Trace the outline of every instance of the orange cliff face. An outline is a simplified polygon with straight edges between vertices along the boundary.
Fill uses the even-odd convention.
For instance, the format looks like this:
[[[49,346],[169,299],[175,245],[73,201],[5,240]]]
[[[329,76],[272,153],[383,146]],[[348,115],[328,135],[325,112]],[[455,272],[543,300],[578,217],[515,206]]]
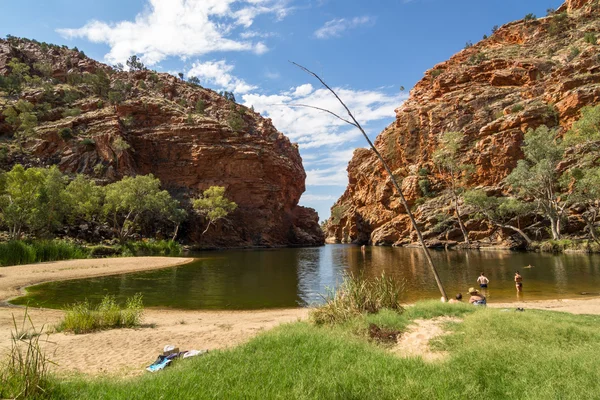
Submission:
[[[265,118],[247,108],[229,101],[213,91],[183,82],[175,77],[150,71],[114,72],[108,67],[74,51],[55,46],[46,49],[38,43],[26,40],[0,41],[0,75],[7,71],[6,64],[15,57],[28,64],[44,63],[52,66],[52,74],[58,81],[49,94],[40,88],[26,91],[23,97],[34,104],[49,103],[49,110],[40,118],[35,139],[28,140],[29,155],[19,155],[5,161],[9,165],[19,163],[32,166],[57,164],[64,173],[84,173],[106,183],[127,175],[152,174],[159,178],[164,188],[181,201],[193,216],[189,201],[211,186],[217,185],[226,187],[226,196],[237,203],[238,209],[201,237],[206,223],[200,216],[194,216],[181,229],[181,236],[190,243],[210,247],[297,246],[323,245],[324,239],[315,210],[298,206],[299,198],[304,191],[306,174],[297,148]],[[73,90],[65,84],[77,75],[94,74],[100,70],[107,71],[112,88],[118,80],[129,88],[126,99],[119,104],[113,105],[93,94],[82,92],[72,104],[63,104],[65,90]],[[10,134],[10,129],[0,114],[0,136]],[[77,107],[81,113],[65,118],[64,110]],[[63,134],[66,127],[70,135]]]
[[[397,177],[402,178],[402,189],[431,245],[446,244],[463,238],[457,223],[440,229],[438,214],[453,215],[450,199],[443,195],[444,185],[430,158],[437,147],[438,134],[451,131],[462,131],[467,138],[462,150],[462,161],[473,165],[475,169],[469,180],[469,187],[482,187],[489,193],[502,194],[505,190],[503,180],[523,156],[520,148],[526,131],[541,125],[558,128],[564,132],[579,116],[579,111],[583,106],[599,104],[600,96],[600,45],[588,43],[584,38],[586,32],[600,32],[600,3],[592,0],[568,0],[554,15],[531,21],[517,21],[501,27],[490,37],[462,51],[425,73],[424,78],[415,85],[408,100],[396,111],[396,120],[379,135],[375,144],[387,161]],[[349,185],[332,209],[335,220],[328,222],[327,241],[403,245],[416,241],[410,222],[382,166],[371,150],[357,149],[348,166]],[[473,218],[467,221],[470,239],[486,241],[492,245],[512,246],[511,233],[496,229]],[[419,185],[424,170],[428,170],[431,189],[437,196],[426,198]],[[568,230],[575,231],[583,227],[575,217],[569,224]]]

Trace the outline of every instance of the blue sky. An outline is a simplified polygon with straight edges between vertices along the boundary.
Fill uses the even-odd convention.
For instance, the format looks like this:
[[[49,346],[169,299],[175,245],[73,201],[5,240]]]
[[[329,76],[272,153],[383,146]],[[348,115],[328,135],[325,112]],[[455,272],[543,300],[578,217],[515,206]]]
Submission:
[[[273,119],[276,127],[299,145],[307,175],[307,189],[300,204],[316,208],[322,220],[328,217],[330,207],[343,192],[347,183],[346,167],[354,149],[367,145],[358,132],[317,111],[290,107],[285,104],[304,103],[341,111],[335,101],[310,77],[290,64],[288,60],[296,61],[314,70],[339,91],[373,138],[394,119],[394,112],[426,70],[461,50],[467,41],[477,42],[495,26],[522,18],[530,12],[543,17],[547,9],[560,7],[562,0],[306,0],[36,0],[0,1],[0,37],[8,34],[77,47],[91,57],[111,64],[124,61],[129,55],[138,54],[150,68],[171,73],[183,72],[188,76],[198,76],[205,87],[233,91],[238,101]]]

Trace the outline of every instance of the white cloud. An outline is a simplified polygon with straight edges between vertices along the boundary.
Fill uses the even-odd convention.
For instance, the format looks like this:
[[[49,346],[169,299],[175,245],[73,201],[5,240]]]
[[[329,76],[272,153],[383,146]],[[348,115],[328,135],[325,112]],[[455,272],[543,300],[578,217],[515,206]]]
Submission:
[[[272,32],[267,32],[249,31],[245,31],[240,34],[241,39],[260,38],[267,38],[276,36],[276,33]]]
[[[267,70],[265,73],[265,77],[272,80],[276,80],[281,78],[280,72]]]
[[[309,82],[308,84],[304,84],[295,88],[293,95],[297,97],[306,96],[313,92],[313,87]]]
[[[348,182],[346,167],[345,165],[337,165],[329,168],[309,170],[306,171],[307,175],[306,184],[308,186],[347,186]]]
[[[188,78],[194,76],[198,77],[204,85],[206,83],[217,86],[219,88],[236,93],[243,94],[248,92],[257,88],[257,87],[249,84],[242,80],[230,74],[234,70],[234,66],[229,64],[223,60],[218,61],[210,61],[202,63],[199,62],[193,63],[192,67],[186,74]]]
[[[335,19],[328,21],[320,28],[314,32],[314,36],[320,39],[326,39],[334,37],[339,37],[347,30],[356,28],[363,25],[369,25],[374,23],[374,18],[367,16],[363,16],[359,17],[355,17],[351,19],[347,19],[343,18],[339,19]]]
[[[301,149],[319,148],[323,146],[338,146],[347,144],[362,136],[360,132],[355,128],[324,112],[304,107],[294,107],[294,105],[303,104],[327,109],[343,117],[347,116],[345,111],[332,94],[325,88],[314,90],[310,84],[304,84],[289,91],[274,95],[265,95],[254,93],[249,93],[242,95],[245,106],[254,106],[255,110],[272,119],[276,127],[285,134],[293,141],[299,143]],[[389,95],[381,91],[354,90],[345,88],[333,88],[346,103],[353,112],[358,121],[367,129],[369,123],[386,119],[391,119],[395,116],[394,109],[398,107],[407,96],[405,94]]]
[[[124,62],[130,55],[138,54],[146,64],[153,65],[170,56],[186,57],[197,56],[218,51],[250,51],[261,54],[269,50],[265,43],[249,41],[253,36],[232,38],[232,31],[239,27],[243,29],[251,26],[257,16],[264,14],[273,14],[278,19],[284,18],[290,10],[287,5],[289,0],[149,0],[145,11],[137,15],[133,21],[123,21],[112,23],[94,20],[77,29],[58,29],[60,34],[68,38],[77,38],[82,37],[97,43],[106,43],[111,47],[105,58],[108,63]]]
[[[304,203],[323,202],[325,201],[330,202],[337,200],[335,196],[331,195],[317,195],[308,193],[304,193],[301,198],[300,202]]]

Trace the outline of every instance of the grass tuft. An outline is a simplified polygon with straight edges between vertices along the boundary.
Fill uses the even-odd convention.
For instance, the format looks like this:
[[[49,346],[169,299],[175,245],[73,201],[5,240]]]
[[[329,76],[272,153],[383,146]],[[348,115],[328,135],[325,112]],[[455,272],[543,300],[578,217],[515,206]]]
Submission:
[[[393,310],[398,313],[402,312],[401,298],[403,291],[403,284],[397,280],[383,274],[379,277],[374,279],[364,279],[364,277],[349,274],[344,277],[343,282],[336,291],[331,290],[324,304],[312,310],[310,314],[311,321],[318,325],[343,323],[362,314],[374,314],[383,309]]]
[[[101,302],[96,308],[92,307],[88,301],[80,302],[75,304],[66,310],[65,316],[63,320],[56,328],[57,331],[68,331],[77,334],[87,333],[99,330],[128,327],[140,326],[144,310],[141,292],[132,297],[127,299],[125,307],[123,309],[117,304],[114,296],[106,295]]]
[[[45,397],[49,386],[48,368],[51,362],[40,345],[40,340],[44,327],[37,331],[32,321],[26,308],[20,325],[13,314],[13,331],[11,331],[11,346],[4,365],[0,365],[0,398],[31,399]]]

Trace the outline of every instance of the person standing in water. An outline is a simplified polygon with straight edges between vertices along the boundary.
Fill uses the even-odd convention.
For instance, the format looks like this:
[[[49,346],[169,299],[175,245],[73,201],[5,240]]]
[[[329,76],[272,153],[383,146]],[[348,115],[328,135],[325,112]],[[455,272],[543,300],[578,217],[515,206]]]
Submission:
[[[517,291],[517,292],[521,292],[523,287],[522,282],[523,279],[518,270],[517,272],[516,270],[514,279]]]
[[[485,276],[483,272],[482,271],[480,275],[477,280],[477,281],[480,285],[480,288],[485,289],[488,287],[489,279],[486,277]]]

